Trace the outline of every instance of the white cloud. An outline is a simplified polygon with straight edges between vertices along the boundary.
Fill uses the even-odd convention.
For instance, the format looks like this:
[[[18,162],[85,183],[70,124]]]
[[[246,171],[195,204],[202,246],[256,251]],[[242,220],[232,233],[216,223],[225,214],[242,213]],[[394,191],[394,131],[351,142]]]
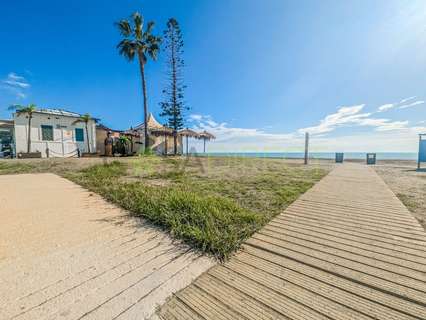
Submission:
[[[321,120],[319,125],[305,128],[298,129],[298,133],[308,132],[313,135],[325,133],[333,131],[337,128],[346,125],[351,124],[358,123],[364,119],[369,117],[372,113],[359,113],[366,105],[362,104],[360,105],[340,107],[337,112],[326,116],[325,118]]]
[[[374,129],[377,131],[388,131],[403,130],[407,129],[408,123],[410,122],[406,121],[396,121],[392,122],[386,122],[376,127],[378,128]]]
[[[0,87],[12,93],[18,98],[25,98],[26,96],[26,90],[31,87],[30,86],[30,85],[26,79],[22,76],[20,76],[13,72],[10,72],[5,79],[1,80],[0,81]]]
[[[422,104],[423,104],[426,102],[422,100],[417,100],[419,101],[416,101],[412,103],[404,105],[399,106],[399,109],[404,109],[416,106]]]
[[[191,114],[189,117],[189,119],[191,122],[196,121],[201,121],[204,117],[203,115],[195,114]]]
[[[192,128],[197,131],[201,131],[206,130],[217,137],[212,145],[213,151],[233,152],[240,151],[257,151],[255,152],[280,150],[285,146],[290,146],[297,147],[304,140],[295,133],[284,134],[278,133],[268,133],[261,129],[253,128],[245,128],[233,127],[226,123],[225,122],[219,123],[213,120],[211,116],[197,115],[190,115],[189,118],[194,124]],[[191,147],[196,147],[197,150],[202,150],[202,142],[193,139],[190,143]]]
[[[388,110],[394,108],[395,104],[389,103],[390,104],[385,104],[379,107],[378,110],[379,112],[383,112]]]
[[[402,104],[405,103],[416,98],[416,96],[414,96],[407,98],[403,99],[398,103]]]
[[[305,132],[309,132],[313,135],[332,132],[339,127],[348,127],[365,126],[374,127],[376,131],[393,131],[406,129],[408,125],[408,121],[394,121],[384,118],[373,118],[369,117],[374,113],[360,113],[364,107],[364,105],[358,105],[356,106],[339,108],[337,112],[327,116],[322,120],[318,126],[310,127],[297,130],[300,133]],[[385,109],[391,107],[386,107]]]
[[[303,151],[304,139],[304,132],[311,132],[311,148],[313,152],[327,152],[344,151],[363,152],[367,151],[382,152],[388,151],[401,152],[412,152],[416,149],[417,133],[426,132],[426,128],[420,121],[417,126],[409,127],[409,121],[395,121],[385,118],[373,118],[374,113],[363,112],[364,104],[359,105],[340,107],[336,112],[326,116],[315,126],[304,128],[288,133],[270,133],[258,128],[240,128],[231,126],[225,122],[219,123],[213,120],[211,116],[199,115],[191,115],[190,118],[193,123],[193,129],[199,131],[206,130],[214,134],[218,138],[208,146],[209,151],[230,152],[271,152],[275,151],[298,152]],[[352,133],[337,136],[331,133],[337,128],[346,128],[365,127],[372,127],[368,132],[363,131],[356,134]],[[191,147],[195,146],[197,150],[202,150],[202,142],[193,140],[190,143]]]
[[[409,108],[418,105],[425,103],[425,101],[421,100],[416,101],[408,103],[407,102],[411,101],[417,97],[415,96],[414,96],[407,98],[403,99],[397,103],[388,103],[381,106],[377,109],[377,112],[384,112],[394,108],[403,109]]]

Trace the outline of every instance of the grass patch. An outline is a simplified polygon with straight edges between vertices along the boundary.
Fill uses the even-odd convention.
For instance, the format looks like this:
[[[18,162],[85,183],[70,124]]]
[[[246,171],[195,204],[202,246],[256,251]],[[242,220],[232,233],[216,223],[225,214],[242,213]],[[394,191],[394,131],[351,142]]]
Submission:
[[[419,204],[415,196],[414,195],[410,195],[399,193],[397,193],[397,196],[400,200],[411,212],[415,212],[419,207]]]
[[[81,158],[74,162],[68,162],[66,166],[61,162],[38,163],[34,170],[57,173],[101,195],[108,200],[128,210],[134,215],[145,218],[169,232],[175,237],[183,240],[193,247],[213,255],[222,260],[227,258],[247,238],[278,214],[327,173],[328,168],[322,169],[296,165],[288,165],[285,161],[269,159],[201,158],[163,158],[148,156],[103,163],[99,160],[96,165],[82,166]]]
[[[5,163],[0,162],[0,174],[4,175],[7,174],[15,174],[30,173],[34,171],[36,167],[32,165],[27,163],[13,163],[3,162]]]
[[[174,236],[205,252],[210,253],[221,259],[226,259],[246,239],[297,198],[325,174],[326,170],[297,168],[284,166],[280,163],[266,166],[250,163],[250,167],[244,166],[237,169],[238,163],[210,163],[208,168],[198,166],[193,162],[188,163],[187,160],[165,159],[158,163],[158,159],[140,159],[135,163],[114,162],[106,165],[99,165],[70,174],[68,178],[101,195],[131,212],[136,216],[141,216],[170,232]],[[150,184],[154,181],[168,181],[165,185],[159,186]]]

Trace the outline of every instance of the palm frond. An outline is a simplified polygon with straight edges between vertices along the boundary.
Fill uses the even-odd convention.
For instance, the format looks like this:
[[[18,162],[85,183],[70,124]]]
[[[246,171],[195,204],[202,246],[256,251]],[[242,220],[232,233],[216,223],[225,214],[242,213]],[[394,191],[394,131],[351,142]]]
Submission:
[[[130,37],[132,33],[132,29],[130,24],[128,20],[123,19],[116,23],[115,24],[119,30],[120,34],[125,37]]]
[[[155,24],[153,21],[149,21],[151,22],[148,22],[146,29],[144,33],[144,37],[147,38],[152,34]]]
[[[85,114],[80,116],[81,117],[77,119],[71,124],[75,124],[83,122],[83,123],[87,123],[91,120],[95,120],[96,119],[92,118],[90,114],[88,113]]]
[[[119,48],[119,53],[129,60],[130,61],[132,61],[133,60],[136,53],[136,49],[137,45],[131,40],[127,39],[123,39],[117,46],[118,50]]]
[[[141,40],[143,37],[143,26],[144,22],[143,18],[141,14],[137,12],[136,12],[132,15],[134,26],[134,35],[136,39]]]
[[[153,60],[157,60],[158,54],[160,50],[160,48],[158,44],[151,44],[148,48],[147,52],[148,54]]]
[[[15,111],[17,112],[15,113],[30,113],[30,114],[37,110],[37,106],[34,104],[30,104],[26,106],[24,105],[12,105],[8,107],[8,110]]]

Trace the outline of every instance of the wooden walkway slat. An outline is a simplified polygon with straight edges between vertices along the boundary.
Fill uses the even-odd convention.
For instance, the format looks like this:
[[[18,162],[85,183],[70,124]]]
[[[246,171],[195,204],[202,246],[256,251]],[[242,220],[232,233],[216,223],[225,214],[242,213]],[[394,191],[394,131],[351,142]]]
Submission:
[[[370,166],[345,164],[338,167],[252,237],[244,243],[241,250],[225,264],[214,267],[200,277],[191,285],[177,294],[156,313],[156,319],[262,319],[334,319],[339,320],[358,319],[403,320],[426,319],[426,234],[419,224]]]

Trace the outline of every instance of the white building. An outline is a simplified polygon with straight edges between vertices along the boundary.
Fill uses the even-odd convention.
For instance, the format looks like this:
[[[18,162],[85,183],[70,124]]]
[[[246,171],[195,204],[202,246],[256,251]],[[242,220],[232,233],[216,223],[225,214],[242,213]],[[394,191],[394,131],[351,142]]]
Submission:
[[[88,131],[86,134],[86,123],[77,121],[82,118],[80,114],[57,109],[39,109],[33,113],[31,121],[31,152],[41,152],[42,157],[47,157],[47,153],[51,157],[66,157],[77,156],[77,148],[82,153],[89,152],[88,148],[87,135],[90,147],[90,152],[96,152],[96,125],[94,120],[90,120],[87,125]],[[28,132],[28,113],[14,113],[15,144],[16,154],[27,152]]]

